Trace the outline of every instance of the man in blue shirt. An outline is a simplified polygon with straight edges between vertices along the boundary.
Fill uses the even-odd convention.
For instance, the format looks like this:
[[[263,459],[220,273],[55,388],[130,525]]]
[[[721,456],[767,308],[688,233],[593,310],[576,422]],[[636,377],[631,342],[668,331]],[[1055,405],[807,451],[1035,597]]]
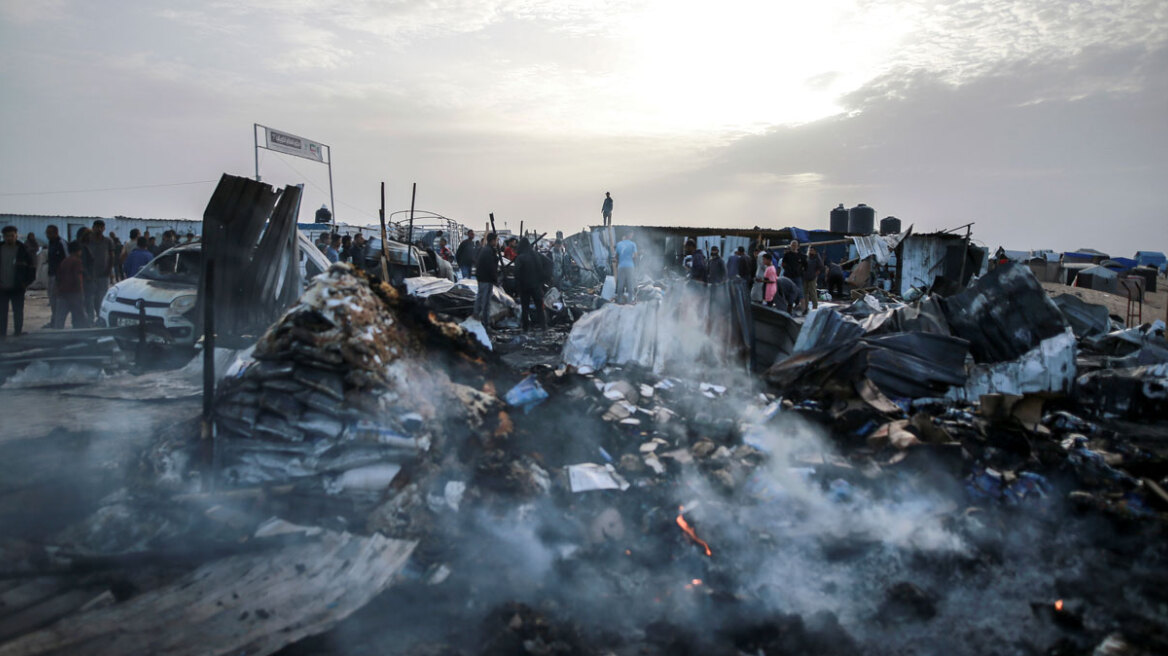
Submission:
[[[624,303],[631,302],[633,295],[633,280],[635,268],[635,258],[637,254],[637,246],[632,240],[632,233],[626,233],[623,238],[615,247],[618,263],[616,274],[616,285],[615,298],[617,303]]]
[[[123,272],[127,278],[135,276],[138,271],[152,260],[154,256],[148,248],[148,239],[144,237],[138,237],[136,244],[136,248],[127,256],[123,266]]]

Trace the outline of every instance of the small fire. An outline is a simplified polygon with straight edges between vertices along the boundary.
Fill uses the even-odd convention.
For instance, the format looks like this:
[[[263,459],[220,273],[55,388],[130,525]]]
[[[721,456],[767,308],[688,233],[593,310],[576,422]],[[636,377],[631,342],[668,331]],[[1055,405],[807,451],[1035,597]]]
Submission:
[[[1063,609],[1063,600],[1060,599],[1055,602],[1054,607],[1057,612],[1061,612]]]
[[[695,531],[688,523],[683,516],[684,510],[684,506],[679,506],[679,513],[676,519],[678,525],[689,538],[703,548],[707,556],[712,556],[712,551],[707,543],[698,537]]]
[[[702,580],[700,579],[696,579],[696,578],[692,580],[692,585],[697,586],[698,586],[702,585]]]

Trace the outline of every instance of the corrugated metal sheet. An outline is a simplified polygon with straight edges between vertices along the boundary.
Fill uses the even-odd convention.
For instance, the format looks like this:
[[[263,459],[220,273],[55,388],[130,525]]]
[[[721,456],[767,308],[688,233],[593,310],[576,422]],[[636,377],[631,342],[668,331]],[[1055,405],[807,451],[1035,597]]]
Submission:
[[[896,248],[909,233],[899,233],[894,235],[879,235],[857,236],[851,237],[859,258],[864,259],[873,255],[879,265],[886,265]]]
[[[930,287],[938,275],[944,274],[947,245],[952,238],[948,236],[924,235],[912,235],[904,240],[902,249],[901,278],[899,293],[903,296],[913,287],[923,288]]]

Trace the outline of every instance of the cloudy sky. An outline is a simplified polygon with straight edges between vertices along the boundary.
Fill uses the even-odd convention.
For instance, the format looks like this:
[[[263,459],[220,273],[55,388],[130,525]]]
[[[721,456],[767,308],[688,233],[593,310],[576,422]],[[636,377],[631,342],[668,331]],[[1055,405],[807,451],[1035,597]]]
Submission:
[[[358,225],[376,220],[378,181],[387,181],[390,210],[408,207],[410,182],[418,182],[418,206],[480,226],[490,211],[516,229],[520,220],[543,230],[572,230],[598,221],[603,192],[612,191],[619,223],[826,228],[830,207],[864,203],[926,231],[975,222],[976,238],[994,248],[1095,247],[1126,255],[1139,248],[1168,249],[1168,3],[1161,0],[857,0],[692,2],[685,0],[294,0],[167,2],[0,0],[0,139],[0,212],[199,218],[219,174],[254,175],[251,125],[257,122],[332,145],[338,218]],[[306,213],[327,200],[327,169],[310,161],[261,151],[261,176],[273,184],[307,183]]]

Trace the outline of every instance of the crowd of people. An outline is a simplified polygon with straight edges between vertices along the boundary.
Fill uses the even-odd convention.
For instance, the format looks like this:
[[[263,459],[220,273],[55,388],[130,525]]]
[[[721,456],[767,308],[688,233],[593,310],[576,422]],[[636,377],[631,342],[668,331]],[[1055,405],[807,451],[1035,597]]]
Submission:
[[[102,301],[111,285],[135,275],[158,255],[175,246],[196,241],[194,233],[188,232],[183,238],[174,230],[165,230],[160,241],[147,230],[132,229],[125,244],[112,232],[106,234],[104,220],[97,219],[88,227],[79,229],[73,241],[65,241],[56,225],[47,226],[43,245],[32,232],[21,242],[17,227],[9,225],[3,228],[4,243],[0,249],[0,298],[3,302],[0,315],[0,338],[8,335],[10,313],[13,335],[24,333],[24,303],[27,290],[37,278],[37,269],[43,265],[51,319],[45,328],[63,329],[69,320],[73,328],[87,328],[97,323]]]
[[[717,246],[711,246],[708,257],[694,239],[687,242],[684,264],[689,278],[703,283],[716,284],[738,277],[749,287],[752,302],[782,309],[796,316],[807,313],[808,309],[818,309],[821,281],[834,299],[844,294],[844,273],[839,263],[827,263],[812,245],[804,252],[798,241],[792,240],[782,252],[755,245],[748,254],[742,246],[724,260]]]

